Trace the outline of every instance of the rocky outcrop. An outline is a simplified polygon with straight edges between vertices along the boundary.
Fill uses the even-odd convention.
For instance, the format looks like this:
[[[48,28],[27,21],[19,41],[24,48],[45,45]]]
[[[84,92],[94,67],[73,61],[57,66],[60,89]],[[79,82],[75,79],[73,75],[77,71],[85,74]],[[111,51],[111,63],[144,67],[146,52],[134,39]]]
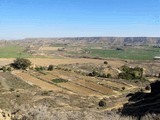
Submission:
[[[151,85],[151,93],[149,93],[137,92],[133,94],[129,94],[128,97],[130,97],[129,100],[129,102],[123,106],[125,107],[122,108],[121,115],[124,116],[129,116],[135,118],[137,119],[135,120],[159,120],[160,118],[160,81],[156,81],[156,82],[151,84],[150,87]]]

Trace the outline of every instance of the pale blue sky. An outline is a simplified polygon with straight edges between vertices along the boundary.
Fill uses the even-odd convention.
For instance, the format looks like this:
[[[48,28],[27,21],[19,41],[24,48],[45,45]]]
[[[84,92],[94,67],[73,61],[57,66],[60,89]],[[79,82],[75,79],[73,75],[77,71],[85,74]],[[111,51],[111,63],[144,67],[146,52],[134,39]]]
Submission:
[[[29,37],[67,37],[102,36],[149,36],[153,37],[160,36],[160,0],[0,0],[0,39],[17,39]]]

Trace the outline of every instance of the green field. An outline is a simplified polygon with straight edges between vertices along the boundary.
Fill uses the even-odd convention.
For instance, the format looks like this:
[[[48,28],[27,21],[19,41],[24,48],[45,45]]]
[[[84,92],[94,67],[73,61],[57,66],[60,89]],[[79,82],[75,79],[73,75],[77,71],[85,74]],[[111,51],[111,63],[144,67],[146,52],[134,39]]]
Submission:
[[[89,50],[89,55],[93,57],[109,58],[115,58],[124,59],[139,60],[151,60],[156,56],[160,56],[160,48],[152,48],[142,49],[128,48],[130,49],[120,50],[110,50],[94,49],[87,49],[88,52]]]
[[[24,52],[24,48],[20,46],[16,45],[6,45],[8,46],[1,47],[0,50],[0,58],[17,58],[19,57],[28,58],[33,56],[29,54]]]

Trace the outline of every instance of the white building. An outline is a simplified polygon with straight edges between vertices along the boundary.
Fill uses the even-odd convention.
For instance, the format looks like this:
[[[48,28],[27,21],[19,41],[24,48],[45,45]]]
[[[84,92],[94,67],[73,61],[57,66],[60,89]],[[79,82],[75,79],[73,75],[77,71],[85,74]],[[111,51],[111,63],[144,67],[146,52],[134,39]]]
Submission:
[[[160,56],[156,56],[155,55],[154,60],[160,60]]]

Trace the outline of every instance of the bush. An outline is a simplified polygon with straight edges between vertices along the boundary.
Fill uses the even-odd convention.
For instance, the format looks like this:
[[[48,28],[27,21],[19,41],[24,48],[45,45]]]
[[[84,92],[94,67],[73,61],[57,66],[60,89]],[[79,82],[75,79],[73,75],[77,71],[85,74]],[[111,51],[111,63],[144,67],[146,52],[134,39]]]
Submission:
[[[89,73],[88,76],[93,76],[93,74],[91,73]]]
[[[94,70],[93,69],[92,73],[87,74],[90,76],[99,76],[99,73]]]
[[[18,98],[21,96],[18,94],[15,96]]]
[[[40,71],[45,70],[45,67],[40,66],[35,68],[36,71]]]
[[[105,78],[107,78],[107,75],[103,73],[100,73],[94,70],[92,72],[87,75],[90,76],[95,76]]]
[[[150,86],[147,85],[145,88],[145,90],[151,90]]]
[[[7,69],[4,65],[2,68],[3,72],[6,72],[7,70]]]
[[[58,79],[53,79],[52,82],[57,83],[63,83],[68,82],[68,80],[60,78],[56,78]]]
[[[138,67],[132,68],[129,67],[124,65],[124,66],[121,67],[122,71],[123,72],[119,74],[119,78],[123,79],[132,80],[137,79],[141,79],[142,81],[143,77],[143,68]]]
[[[112,77],[110,73],[108,73],[107,76],[107,78],[111,78]]]
[[[49,96],[51,92],[49,91],[42,91],[41,95],[44,96]]]
[[[16,90],[14,88],[10,88],[9,92],[10,90],[11,92]]]
[[[100,100],[99,103],[100,108],[101,107],[105,107],[106,106],[106,102],[104,100]]]
[[[104,64],[108,64],[108,62],[106,61],[104,61]]]
[[[11,67],[8,67],[7,70],[8,71],[10,72],[11,71]]]
[[[15,62],[11,64],[12,67],[16,69],[23,69],[24,70],[31,66],[31,61],[27,59],[21,58],[17,58],[17,59],[13,61]]]
[[[125,87],[122,87],[122,90],[125,90]]]
[[[104,74],[100,74],[99,72],[98,77],[106,78],[107,77],[106,74],[102,73]]]
[[[49,65],[48,70],[51,71],[55,68],[54,67],[53,65]]]

